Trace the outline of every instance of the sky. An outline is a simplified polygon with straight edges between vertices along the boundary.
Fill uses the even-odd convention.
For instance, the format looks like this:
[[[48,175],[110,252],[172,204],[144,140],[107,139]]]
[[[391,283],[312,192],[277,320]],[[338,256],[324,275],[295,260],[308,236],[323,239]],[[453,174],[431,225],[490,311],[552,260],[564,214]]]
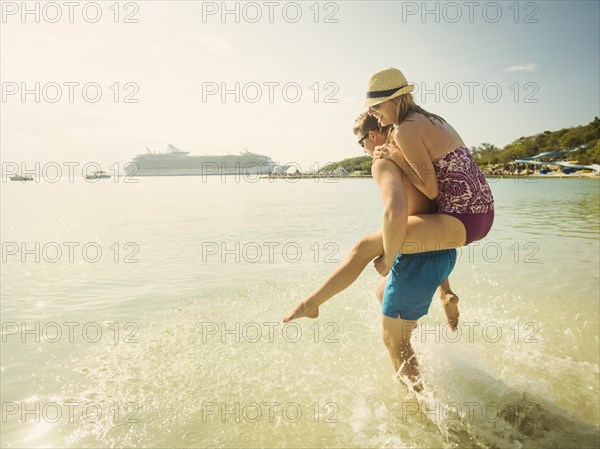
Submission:
[[[362,111],[368,79],[373,73],[391,67],[399,68],[416,88],[414,94],[417,104],[445,118],[471,147],[487,141],[501,148],[520,137],[589,123],[600,114],[600,1],[402,2],[398,1],[274,2],[216,2],[182,1],[90,2],[3,2],[0,36],[0,79],[3,91],[0,106],[0,159],[4,162],[97,162],[104,167],[116,163],[123,165],[148,148],[163,152],[169,143],[194,154],[236,154],[245,149],[270,156],[279,163],[296,163],[307,169],[363,154],[352,132],[354,120]]]

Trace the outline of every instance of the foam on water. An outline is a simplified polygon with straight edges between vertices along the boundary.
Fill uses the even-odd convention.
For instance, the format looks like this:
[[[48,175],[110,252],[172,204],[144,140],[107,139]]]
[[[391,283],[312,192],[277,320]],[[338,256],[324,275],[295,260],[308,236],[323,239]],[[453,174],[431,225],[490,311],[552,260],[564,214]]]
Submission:
[[[107,404],[135,403],[138,409],[131,415],[138,423],[124,423],[124,410],[117,423],[109,414],[95,423],[60,428],[53,436],[73,447],[210,447],[430,447],[525,448],[550,447],[592,447],[598,443],[598,366],[565,357],[549,356],[551,342],[543,340],[527,346],[508,337],[492,344],[479,334],[453,342],[425,333],[422,326],[413,338],[426,386],[422,394],[413,395],[395,381],[388,356],[380,339],[379,312],[371,291],[372,277],[367,277],[323,307],[317,321],[303,320],[285,328],[276,324],[298,297],[315,285],[316,277],[301,278],[293,288],[290,283],[251,285],[232,294],[202,299],[140,316],[139,343],[95,349],[79,361],[83,379],[65,381],[60,399]],[[476,314],[481,322],[495,320],[505,330],[506,314],[484,304],[484,297],[498,289],[489,282],[486,289],[470,289],[469,299],[463,301],[463,319]],[[435,301],[426,325],[435,330],[434,320],[443,317]],[[269,337],[267,327],[261,327],[262,335],[257,341],[256,325],[271,322],[275,332]],[[240,332],[211,334],[214,324],[233,331],[240,322]],[[516,304],[521,298],[506,295],[505,306]],[[271,418],[268,403],[276,404]],[[292,341],[300,328],[302,333],[297,342]],[[594,388],[582,390],[577,382]],[[287,414],[282,413],[283,405],[288,405]],[[565,396],[560,386],[571,392]]]

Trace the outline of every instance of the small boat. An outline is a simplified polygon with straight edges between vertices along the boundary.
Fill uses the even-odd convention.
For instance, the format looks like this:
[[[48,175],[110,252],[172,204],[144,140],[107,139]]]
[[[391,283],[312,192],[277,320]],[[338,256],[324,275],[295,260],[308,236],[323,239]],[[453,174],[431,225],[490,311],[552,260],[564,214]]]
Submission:
[[[32,181],[34,180],[32,176],[30,175],[20,176],[22,175],[13,175],[15,176],[11,176],[10,179],[12,181]]]
[[[95,171],[90,175],[86,175],[85,179],[91,180],[100,179],[107,179],[111,178],[111,175],[103,171]]]

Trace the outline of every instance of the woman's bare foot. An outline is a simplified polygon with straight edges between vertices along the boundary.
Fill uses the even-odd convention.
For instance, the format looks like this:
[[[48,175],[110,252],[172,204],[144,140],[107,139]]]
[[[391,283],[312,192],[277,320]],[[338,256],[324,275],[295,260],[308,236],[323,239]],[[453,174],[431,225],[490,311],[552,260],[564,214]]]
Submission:
[[[303,317],[312,318],[317,318],[319,314],[319,310],[317,306],[317,308],[307,308],[304,303],[305,302],[300,302],[285,318],[284,316],[283,322],[286,323],[292,320]]]
[[[457,295],[451,291],[441,293],[440,297],[447,319],[450,328],[454,333],[457,329],[459,319],[459,315],[458,304],[459,299]]]

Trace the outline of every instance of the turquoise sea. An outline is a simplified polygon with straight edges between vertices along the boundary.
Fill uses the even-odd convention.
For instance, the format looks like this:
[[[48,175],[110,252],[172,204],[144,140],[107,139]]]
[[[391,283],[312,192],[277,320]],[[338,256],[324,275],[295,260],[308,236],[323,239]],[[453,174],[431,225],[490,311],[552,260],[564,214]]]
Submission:
[[[424,394],[414,398],[393,378],[392,367],[380,337],[380,313],[372,290],[380,276],[369,266],[355,284],[323,306],[318,320],[305,319],[283,326],[280,319],[331,272],[358,238],[380,227],[382,209],[376,184],[370,179],[243,180],[232,177],[150,177],[128,184],[120,177],[93,183],[82,180],[1,184],[1,298],[2,336],[0,368],[2,395],[1,447],[11,448],[54,447],[148,447],[203,448],[207,447],[468,448],[580,448],[600,445],[600,381],[599,362],[600,182],[596,179],[490,179],[496,205],[496,226],[484,241],[462,249],[451,282],[460,298],[461,324],[458,334],[449,332],[437,298],[413,338],[426,386]]]

